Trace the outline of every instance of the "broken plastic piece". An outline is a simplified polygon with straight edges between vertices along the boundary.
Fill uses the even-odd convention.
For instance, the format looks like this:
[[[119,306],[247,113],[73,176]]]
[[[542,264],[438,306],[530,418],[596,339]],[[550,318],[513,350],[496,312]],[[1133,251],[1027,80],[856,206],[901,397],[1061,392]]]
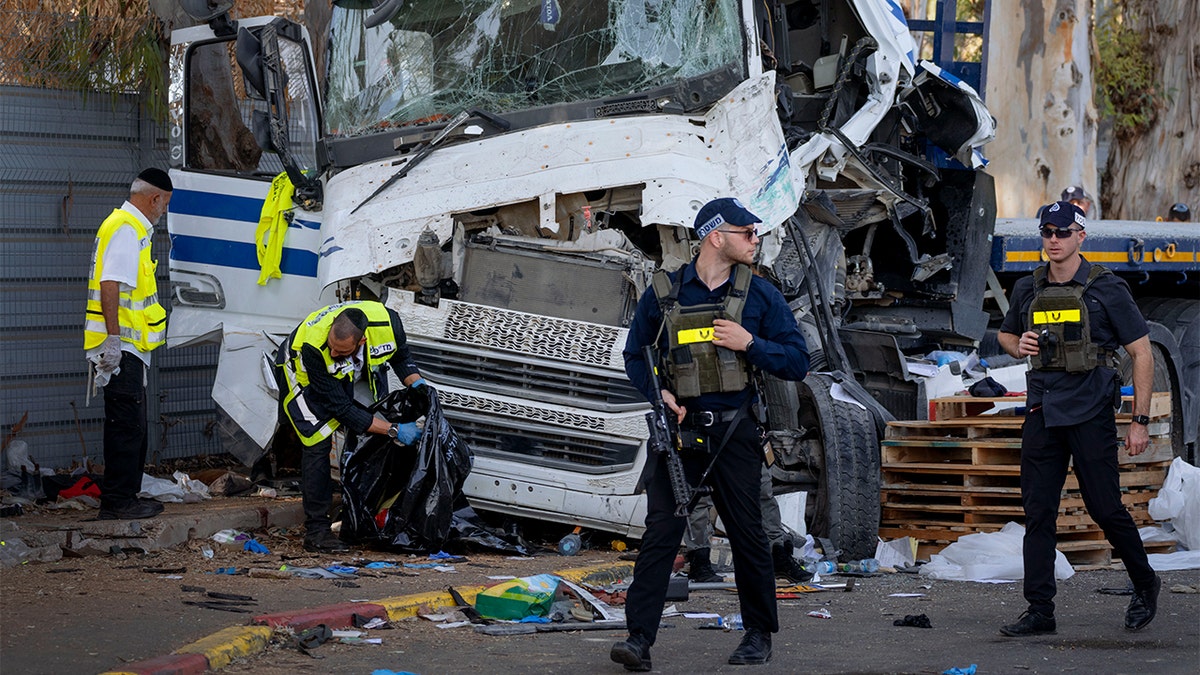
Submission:
[[[295,638],[297,645],[305,649],[311,649],[322,644],[327,641],[332,637],[333,633],[325,624],[319,624],[296,635]]]

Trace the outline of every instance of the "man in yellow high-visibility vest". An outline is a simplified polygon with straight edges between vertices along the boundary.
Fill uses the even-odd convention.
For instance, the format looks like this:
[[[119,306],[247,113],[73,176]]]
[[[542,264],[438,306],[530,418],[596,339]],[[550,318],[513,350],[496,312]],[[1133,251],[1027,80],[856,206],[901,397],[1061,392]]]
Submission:
[[[158,501],[138,499],[147,452],[147,407],[145,385],[151,352],[166,341],[166,312],[158,302],[155,273],[157,263],[151,255],[152,226],[166,213],[173,189],[169,175],[157,168],[143,170],[132,183],[128,200],[105,219],[96,236],[89,280],[85,322],[85,351],[97,385],[104,386],[105,415],[103,436],[105,469],[101,487],[101,506],[98,519],[140,519],[155,516],[164,509]]]
[[[343,426],[354,438],[366,434],[386,435],[401,446],[412,446],[422,433],[414,422],[397,424],[375,415],[365,406],[387,395],[388,386],[385,367],[389,367],[406,387],[426,386],[411,355],[400,317],[391,309],[376,301],[349,301],[314,310],[281,344],[276,355],[276,377],[280,392],[280,425],[288,425],[303,445],[301,460],[301,486],[305,523],[304,548],[311,552],[340,553],[349,548],[331,531],[330,511],[334,489],[329,456],[334,431]]]

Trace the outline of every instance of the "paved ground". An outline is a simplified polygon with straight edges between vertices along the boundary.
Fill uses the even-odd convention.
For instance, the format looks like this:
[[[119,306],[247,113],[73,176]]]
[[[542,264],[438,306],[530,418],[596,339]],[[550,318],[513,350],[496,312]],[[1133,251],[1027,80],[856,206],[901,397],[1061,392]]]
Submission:
[[[978,673],[1122,673],[1191,674],[1200,670],[1200,595],[1163,592],[1161,615],[1143,633],[1124,632],[1120,621],[1128,598],[1097,593],[1096,588],[1125,585],[1123,571],[1083,571],[1062,585],[1058,635],[1024,639],[1005,638],[996,628],[1014,619],[1023,606],[1018,586],[930,581],[904,574],[860,580],[854,593],[821,592],[798,599],[780,601],[781,632],[774,638],[775,658],[767,667],[730,667],[725,661],[742,635],[701,629],[707,619],[667,618],[653,652],[655,673],[940,673],[952,667],[978,666]],[[266,675],[320,673],[365,675],[379,669],[428,674],[486,671],[490,675],[516,675],[533,672],[576,673],[625,673],[608,659],[608,648],[622,633],[581,632],[495,637],[476,634],[469,628],[441,629],[426,621],[399,621],[393,629],[369,631],[368,636],[382,638],[382,645],[325,644],[304,655],[282,639],[255,657],[234,662],[221,672]],[[696,593],[679,609],[725,613],[736,611],[736,598],[727,592]],[[908,614],[926,614],[932,623],[930,630],[894,626],[893,621]],[[1166,587],[1196,581],[1195,572],[1165,572]],[[826,608],[833,618],[817,620],[807,613]],[[920,598],[891,597],[893,593],[924,593]]]
[[[552,554],[516,560],[497,554],[473,553],[451,573],[422,569],[384,570],[349,581],[264,578],[213,573],[220,568],[261,569],[326,566],[339,562],[360,564],[366,560],[424,563],[429,560],[359,549],[342,556],[308,554],[301,547],[300,505],[298,499],[231,498],[196,504],[168,504],[162,517],[143,521],[89,521],[96,513],[39,511],[0,523],[6,538],[13,536],[12,526],[22,528],[16,535],[82,543],[88,555],[6,568],[0,574],[0,671],[19,673],[100,672],[171,652],[228,627],[247,624],[253,616],[349,602],[445,591],[447,585],[468,588],[491,583],[489,575],[524,576],[578,566],[603,566],[617,562],[618,552],[585,551],[570,559]],[[270,555],[258,555],[213,544],[211,534],[227,526],[257,531],[258,540],[270,549]],[[256,598],[245,615],[184,604],[207,599],[203,594],[181,590],[185,586]],[[173,543],[172,547],[143,553],[133,547],[157,548],[160,543]],[[126,549],[118,555],[106,553],[113,544]],[[205,558],[203,547],[213,548],[213,558]]]
[[[312,556],[299,547],[298,500],[232,499],[196,505],[170,505],[160,522],[142,521],[139,536],[127,538],[150,546],[190,533],[198,537],[161,551],[95,555],[5,569],[0,576],[0,670],[21,673],[98,672],[123,669],[217,636],[220,643],[239,647],[221,663],[223,673],[369,673],[378,668],[426,673],[466,672],[485,668],[493,674],[539,671],[624,672],[607,661],[607,649],[618,634],[589,632],[502,637],[478,635],[465,628],[443,630],[426,621],[402,620],[368,635],[383,638],[383,645],[324,644],[307,656],[294,649],[285,629],[260,628],[254,645],[237,644],[225,630],[242,636],[253,617],[361,601],[393,600],[387,607],[395,619],[401,598],[443,596],[447,585],[468,589],[490,583],[490,575],[522,576],[571,568],[626,568],[615,551],[586,550],[572,558],[550,555],[515,560],[501,555],[472,554],[451,573],[420,569],[385,570],[349,581],[281,579],[212,573],[222,567],[269,569],[285,564],[304,567],[370,560],[425,561],[357,549],[351,556]],[[929,581],[909,574],[860,579],[853,593],[823,592],[781,602],[781,626],[774,663],[752,672],[894,672],[939,673],[952,666],[980,665],[980,672],[1119,672],[1188,673],[1200,671],[1200,595],[1166,592],[1171,585],[1197,584],[1200,572],[1167,572],[1160,616],[1146,632],[1128,635],[1119,625],[1126,597],[1096,593],[1097,588],[1126,584],[1121,570],[1084,571],[1062,585],[1058,636],[1013,641],[999,636],[995,628],[1015,618],[1023,607],[1018,586]],[[719,672],[739,669],[724,664],[739,635],[699,629],[702,619],[671,618],[653,653],[657,672]],[[90,513],[31,514],[12,520],[27,531],[35,529],[104,551],[115,524],[87,522]],[[254,516],[260,541],[272,550],[264,556],[212,546],[207,536],[222,524]],[[184,586],[254,597],[249,613],[232,613],[186,604],[206,598]],[[736,612],[736,598],[726,591],[694,594],[681,610]],[[931,630],[893,627],[892,619],[925,612],[934,624]],[[833,615],[830,619],[811,618],[806,612],[824,607]],[[925,594],[916,598],[891,597],[899,592]],[[214,558],[204,557],[203,546],[214,548]]]

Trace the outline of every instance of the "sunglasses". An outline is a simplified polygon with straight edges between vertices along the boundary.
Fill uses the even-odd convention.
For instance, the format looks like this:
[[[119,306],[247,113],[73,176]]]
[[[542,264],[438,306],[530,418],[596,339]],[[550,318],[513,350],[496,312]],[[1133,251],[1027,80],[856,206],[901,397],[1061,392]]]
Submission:
[[[1047,239],[1052,237],[1056,237],[1059,239],[1065,239],[1069,238],[1075,233],[1082,230],[1075,228],[1068,228],[1042,227],[1040,230],[1042,238]]]
[[[756,229],[746,230],[717,229],[717,231],[727,234],[735,234],[745,236],[750,241],[758,237],[759,235]]]

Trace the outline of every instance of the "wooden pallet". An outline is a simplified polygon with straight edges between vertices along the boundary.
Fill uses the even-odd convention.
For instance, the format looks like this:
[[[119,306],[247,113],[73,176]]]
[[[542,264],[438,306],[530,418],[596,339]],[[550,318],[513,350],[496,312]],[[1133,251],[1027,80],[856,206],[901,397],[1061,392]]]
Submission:
[[[1020,493],[1020,454],[1023,417],[1010,414],[982,415],[1000,402],[1022,402],[1020,397],[952,397],[930,401],[935,421],[902,421],[889,423],[881,448],[881,537],[890,538],[909,536],[919,540],[919,557],[935,553],[965,534],[999,531],[1007,522],[1025,522]],[[1169,433],[1170,395],[1156,392],[1152,400],[1151,448],[1135,458],[1120,452],[1122,500],[1139,526],[1152,524],[1146,507],[1161,485],[1173,455]],[[1058,549],[1075,565],[1109,565],[1112,551],[1099,527],[1088,516],[1074,472],[1069,472],[1062,492],[1057,523]],[[1127,432],[1129,412],[1118,416],[1121,438]],[[1133,403],[1126,397],[1126,411]],[[1152,548],[1170,549],[1170,544]]]
[[[999,397],[984,397],[958,396],[938,398],[930,400],[930,421],[950,420],[985,416],[992,417],[997,416],[1004,417],[1012,414],[1002,412],[992,415],[987,414],[1001,404],[1014,404],[1024,405],[1024,396],[1010,396]],[[1151,398],[1151,410],[1149,415],[1152,419],[1165,417],[1171,415],[1171,392],[1153,392]],[[1133,396],[1124,396],[1121,408],[1117,415],[1117,421],[1128,422],[1131,415]]]

